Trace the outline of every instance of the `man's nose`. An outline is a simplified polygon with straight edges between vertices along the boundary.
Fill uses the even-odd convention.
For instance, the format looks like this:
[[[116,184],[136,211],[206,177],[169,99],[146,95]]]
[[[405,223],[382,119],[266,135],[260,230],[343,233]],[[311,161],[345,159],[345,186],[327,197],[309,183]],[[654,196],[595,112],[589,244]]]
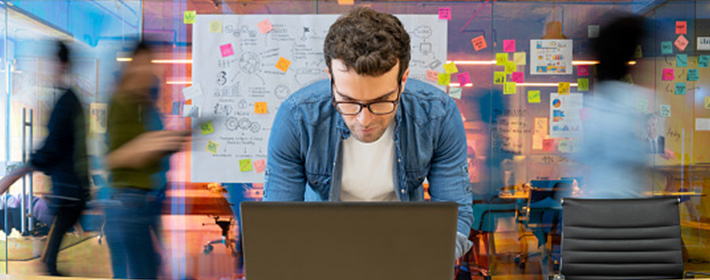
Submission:
[[[372,113],[368,108],[364,107],[363,107],[360,113],[356,116],[357,120],[362,126],[367,127],[371,123],[375,116]]]

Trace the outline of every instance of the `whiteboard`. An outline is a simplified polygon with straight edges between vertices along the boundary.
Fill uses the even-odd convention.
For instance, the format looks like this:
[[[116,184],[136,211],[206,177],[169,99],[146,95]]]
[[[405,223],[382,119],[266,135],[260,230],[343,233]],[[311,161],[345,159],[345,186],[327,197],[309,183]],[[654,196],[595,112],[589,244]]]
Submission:
[[[193,129],[191,148],[191,182],[227,182],[262,183],[264,178],[262,167],[266,158],[269,134],[275,114],[283,101],[293,92],[316,81],[327,78],[322,50],[325,37],[330,26],[340,15],[197,15],[193,28],[193,36],[192,105],[199,113],[191,114]],[[426,70],[443,71],[443,65],[446,61],[447,21],[438,19],[438,15],[397,15],[410,35],[412,51],[409,77],[426,81]],[[270,32],[262,33],[257,24],[268,19],[273,28]],[[285,73],[275,66],[281,57],[291,62]],[[204,135],[199,125],[211,121],[214,132]],[[266,102],[266,113],[255,114],[255,106],[260,107]],[[195,94],[194,87],[199,87],[202,94]],[[232,53],[227,49],[226,44],[231,44]],[[208,143],[213,144],[211,152],[208,151]]]

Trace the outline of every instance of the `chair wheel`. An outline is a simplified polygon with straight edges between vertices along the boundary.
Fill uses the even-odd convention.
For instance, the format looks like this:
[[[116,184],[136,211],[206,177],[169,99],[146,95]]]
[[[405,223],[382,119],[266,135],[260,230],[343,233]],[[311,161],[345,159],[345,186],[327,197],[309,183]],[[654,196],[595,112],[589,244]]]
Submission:
[[[208,244],[204,246],[203,250],[206,255],[210,254],[213,250],[214,249],[213,246]]]

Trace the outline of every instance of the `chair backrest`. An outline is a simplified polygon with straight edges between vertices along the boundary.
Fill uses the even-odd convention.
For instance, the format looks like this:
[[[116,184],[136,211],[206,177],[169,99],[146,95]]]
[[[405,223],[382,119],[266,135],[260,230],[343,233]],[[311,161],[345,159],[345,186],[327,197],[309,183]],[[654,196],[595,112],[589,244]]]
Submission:
[[[583,199],[565,198],[563,202],[563,226],[561,272],[566,280],[609,279],[682,279],[683,263],[678,198],[620,199]]]

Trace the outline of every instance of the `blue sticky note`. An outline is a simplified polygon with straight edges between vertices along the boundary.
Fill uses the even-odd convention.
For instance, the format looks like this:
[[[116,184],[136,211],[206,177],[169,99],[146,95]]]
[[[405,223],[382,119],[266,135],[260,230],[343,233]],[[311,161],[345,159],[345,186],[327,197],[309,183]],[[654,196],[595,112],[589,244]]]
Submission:
[[[676,83],[675,88],[675,94],[678,95],[685,95],[686,93],[686,84],[684,83]]]
[[[690,81],[697,81],[699,78],[699,70],[697,69],[688,69],[687,80]]]
[[[687,59],[687,54],[679,54],[677,55],[676,56],[676,67],[687,67],[688,60]]]
[[[710,64],[710,55],[702,55],[698,57],[698,67],[704,68],[708,68]]]
[[[672,54],[673,52],[673,46],[671,41],[665,41],[661,42],[661,53],[664,54]]]

